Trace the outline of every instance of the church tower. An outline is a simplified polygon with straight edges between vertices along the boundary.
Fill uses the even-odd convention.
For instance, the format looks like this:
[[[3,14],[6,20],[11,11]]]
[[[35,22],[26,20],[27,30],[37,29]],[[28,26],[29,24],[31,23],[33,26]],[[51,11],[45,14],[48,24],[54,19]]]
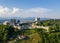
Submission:
[[[35,24],[39,24],[40,22],[40,18],[35,18]]]

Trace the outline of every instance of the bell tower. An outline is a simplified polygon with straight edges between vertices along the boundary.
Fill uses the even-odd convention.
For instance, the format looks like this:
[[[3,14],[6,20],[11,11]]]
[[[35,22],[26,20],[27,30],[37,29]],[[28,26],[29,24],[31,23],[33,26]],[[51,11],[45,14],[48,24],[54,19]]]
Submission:
[[[35,24],[39,24],[40,22],[40,18],[37,18],[36,16],[35,20]]]

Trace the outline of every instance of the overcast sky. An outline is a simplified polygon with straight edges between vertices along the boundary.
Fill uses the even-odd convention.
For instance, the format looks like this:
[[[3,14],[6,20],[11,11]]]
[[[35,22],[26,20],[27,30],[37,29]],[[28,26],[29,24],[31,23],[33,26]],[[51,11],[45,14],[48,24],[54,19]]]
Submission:
[[[35,17],[48,18],[60,18],[60,0],[0,0],[0,17]]]

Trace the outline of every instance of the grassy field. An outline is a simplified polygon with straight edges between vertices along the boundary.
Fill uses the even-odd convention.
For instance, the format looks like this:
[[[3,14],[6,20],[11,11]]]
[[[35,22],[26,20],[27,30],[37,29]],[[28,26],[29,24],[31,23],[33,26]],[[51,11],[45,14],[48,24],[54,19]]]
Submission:
[[[27,36],[30,38],[26,40],[19,40],[18,43],[38,43],[39,42],[40,43],[41,41],[40,35],[37,33],[35,33]],[[10,43],[15,43],[15,41],[9,41],[11,42],[7,42]]]
[[[41,42],[41,39],[38,33],[33,33],[35,34],[28,35],[30,39],[26,40],[22,40],[21,43],[36,43]]]

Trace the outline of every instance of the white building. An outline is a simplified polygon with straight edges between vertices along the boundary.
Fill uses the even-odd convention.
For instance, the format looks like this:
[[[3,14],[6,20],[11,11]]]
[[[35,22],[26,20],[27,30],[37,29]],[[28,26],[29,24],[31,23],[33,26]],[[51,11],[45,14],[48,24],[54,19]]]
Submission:
[[[9,22],[8,21],[4,21],[3,24],[3,25],[7,25]]]
[[[40,22],[40,18],[37,18],[36,16],[35,20],[35,24],[38,24],[36,23]]]
[[[13,26],[15,28],[20,29],[18,30],[23,29],[30,29],[41,28],[46,29],[48,33],[48,31],[49,27],[47,26],[39,26],[35,24],[40,23],[40,18],[35,18],[35,21],[23,23],[20,23],[19,20],[17,24],[16,22],[15,24],[16,20],[12,20],[12,23],[7,21],[3,22],[3,25],[12,24],[11,26]]]
[[[22,26],[15,26],[15,25],[12,27],[19,29],[20,31],[21,27]]]

